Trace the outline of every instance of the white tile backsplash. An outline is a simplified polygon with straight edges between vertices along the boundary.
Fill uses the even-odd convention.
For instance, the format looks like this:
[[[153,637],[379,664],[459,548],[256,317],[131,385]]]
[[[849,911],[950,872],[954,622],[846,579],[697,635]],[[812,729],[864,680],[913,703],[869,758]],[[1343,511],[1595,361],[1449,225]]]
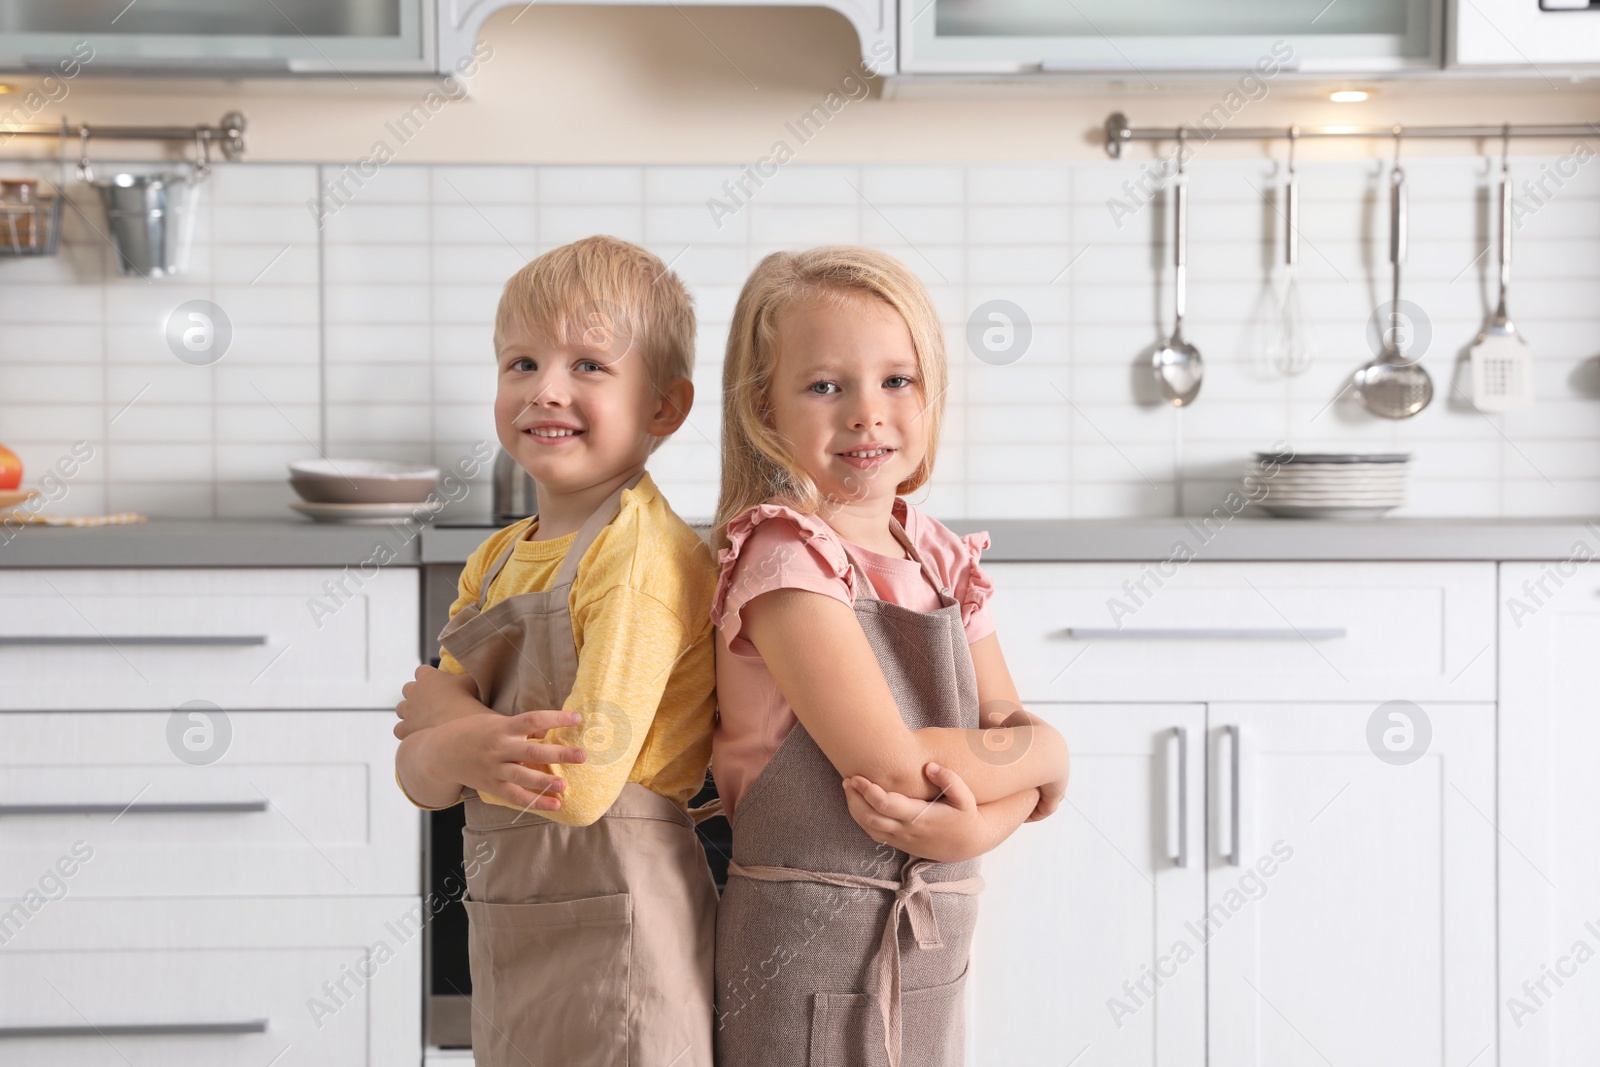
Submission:
[[[54,511],[84,514],[123,508],[169,517],[283,516],[285,463],[319,454],[452,462],[492,434],[492,317],[503,281],[533,254],[595,231],[641,241],[677,268],[694,294],[699,320],[696,411],[651,465],[681,513],[705,517],[715,508],[721,360],[738,287],[763,254],[829,242],[865,242],[900,257],[930,288],[951,346],[951,382],[938,470],[916,500],[939,517],[1122,517],[1204,512],[1224,497],[1255,451],[1285,440],[1299,450],[1406,449],[1417,454],[1407,515],[1567,515],[1600,513],[1600,177],[1585,171],[1550,197],[1520,190],[1512,315],[1535,349],[1536,406],[1488,416],[1468,404],[1465,353],[1492,301],[1495,269],[1490,206],[1494,170],[1464,156],[1409,164],[1411,240],[1401,295],[1424,309],[1433,337],[1424,362],[1436,380],[1436,402],[1416,419],[1393,423],[1370,417],[1344,391],[1352,371],[1371,356],[1367,319],[1388,294],[1386,168],[1369,160],[1302,164],[1301,292],[1317,356],[1305,375],[1284,379],[1266,360],[1282,252],[1281,166],[1253,160],[1199,164],[1192,169],[1188,336],[1206,355],[1209,377],[1194,407],[1178,411],[1159,401],[1146,368],[1149,353],[1171,328],[1170,218],[1164,194],[1134,196],[1138,164],[789,165],[730,200],[741,166],[392,166],[361,180],[333,165],[220,165],[201,199],[189,274],[157,281],[117,277],[94,201],[75,185],[58,257],[0,259],[0,438],[38,472],[83,438],[98,450]],[[211,368],[173,358],[162,331],[173,308],[194,297],[219,303],[235,327],[230,351]],[[966,349],[966,319],[991,298],[1021,305],[1034,331],[1028,352],[1004,367],[982,362]],[[1536,179],[1547,159],[1522,158],[1513,175]]]

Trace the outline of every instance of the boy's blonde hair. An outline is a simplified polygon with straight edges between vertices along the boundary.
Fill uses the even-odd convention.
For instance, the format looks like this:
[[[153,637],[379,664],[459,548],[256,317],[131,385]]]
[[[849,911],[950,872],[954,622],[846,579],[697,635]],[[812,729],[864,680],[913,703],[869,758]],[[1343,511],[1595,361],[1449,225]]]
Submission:
[[[562,345],[577,345],[602,334],[617,335],[632,344],[632,353],[646,359],[653,387],[659,392],[676,378],[692,378],[695,336],[693,301],[680,278],[651,252],[627,241],[604,235],[586,238],[551,250],[529,262],[505,283],[496,315],[493,344],[498,355],[510,331],[518,325]]]
[[[769,424],[770,395],[777,357],[776,319],[787,308],[816,301],[842,302],[862,298],[882,300],[900,314],[908,328],[916,355],[927,424],[927,450],[917,469],[895,488],[899,496],[925,485],[933,468],[941,429],[948,370],[943,334],[933,302],[920,280],[894,257],[869,249],[850,246],[824,246],[800,253],[777,252],[764,258],[745,284],[736,305],[723,368],[723,398],[721,487],[713,536],[715,548],[727,547],[727,522],[746,509],[776,496],[800,512],[813,513],[823,504],[814,481],[793,459],[786,440]]]

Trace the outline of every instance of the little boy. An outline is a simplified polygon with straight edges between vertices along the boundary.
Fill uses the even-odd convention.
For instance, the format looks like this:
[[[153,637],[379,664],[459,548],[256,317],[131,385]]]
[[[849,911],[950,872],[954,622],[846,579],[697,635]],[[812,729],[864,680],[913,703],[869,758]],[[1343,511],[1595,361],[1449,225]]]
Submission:
[[[693,309],[683,283],[648,251],[612,237],[592,237],[548,252],[523,267],[505,286],[494,324],[498,382],[494,413],[499,442],[536,482],[539,513],[491,535],[468,559],[441,643],[441,670],[421,666],[399,707],[397,779],[412,802],[429,810],[466,803],[467,895],[475,1061],[491,1067],[561,1064],[707,1067],[711,1065],[715,887],[686,805],[703,783],[711,747],[715,674],[709,610],[718,574],[707,545],[673,512],[644,469],[647,457],[681,425],[692,405]]]

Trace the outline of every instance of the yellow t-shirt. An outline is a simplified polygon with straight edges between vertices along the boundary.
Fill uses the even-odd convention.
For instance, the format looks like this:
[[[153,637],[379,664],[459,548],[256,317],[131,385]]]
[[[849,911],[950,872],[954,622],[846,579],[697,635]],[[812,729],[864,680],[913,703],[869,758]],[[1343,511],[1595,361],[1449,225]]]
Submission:
[[[627,782],[636,782],[684,807],[701,788],[710,759],[715,699],[715,674],[710,609],[718,574],[711,548],[673,511],[647,473],[633,489],[622,491],[619,515],[600,532],[578,566],[568,601],[579,662],[574,687],[562,709],[586,713],[585,725],[550,730],[547,740],[586,748],[588,763],[536,767],[566,780],[561,809],[536,813],[565,825],[590,825],[608,810]],[[577,533],[542,541],[525,540],[538,520],[524,519],[495,533],[473,552],[463,570],[451,616],[477,600],[483,576],[511,540],[517,545],[486,596],[485,608],[515,594],[547,590]],[[441,669],[458,675],[467,672],[449,653],[441,650]],[[479,794],[487,802],[520,807],[488,794]]]

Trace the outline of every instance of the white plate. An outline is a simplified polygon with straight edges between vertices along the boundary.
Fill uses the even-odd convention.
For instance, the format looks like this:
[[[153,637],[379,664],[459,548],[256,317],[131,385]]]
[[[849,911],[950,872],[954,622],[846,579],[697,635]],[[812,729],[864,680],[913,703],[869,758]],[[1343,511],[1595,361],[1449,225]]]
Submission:
[[[1408,480],[1403,478],[1393,479],[1292,479],[1275,478],[1263,479],[1261,483],[1269,486],[1280,485],[1296,487],[1326,488],[1359,488],[1363,487],[1386,488],[1406,485]]]
[[[1275,504],[1331,504],[1347,501],[1363,504],[1399,504],[1405,500],[1405,493],[1269,493],[1261,497],[1262,501],[1271,501]]]
[[[1289,492],[1403,492],[1407,489],[1406,483],[1352,483],[1348,484],[1310,483],[1289,483],[1267,482],[1261,486],[1268,493]]]
[[[1337,492],[1284,492],[1274,491],[1262,496],[1262,500],[1275,502],[1314,503],[1348,501],[1377,503],[1388,502],[1403,502],[1406,496],[1404,492],[1381,492],[1359,493],[1343,491]]]
[[[332,504],[291,501],[288,506],[316,522],[354,524],[382,524],[410,518],[416,514],[422,522],[430,521],[434,514],[425,503],[347,504]]]
[[[1314,505],[1262,504],[1263,509],[1276,517],[1333,520],[1362,520],[1378,518],[1399,505],[1391,504],[1381,505],[1334,506]]]
[[[1334,492],[1404,492],[1408,486],[1404,482],[1388,483],[1282,483],[1273,481],[1262,483],[1262,487],[1268,492],[1293,491]]]
[[[1342,475],[1322,472],[1302,474],[1294,474],[1285,470],[1273,476],[1262,476],[1260,480],[1268,483],[1321,484],[1390,484],[1406,481],[1407,475],[1403,472],[1392,474],[1384,474],[1369,472],[1361,472],[1355,475]]]

